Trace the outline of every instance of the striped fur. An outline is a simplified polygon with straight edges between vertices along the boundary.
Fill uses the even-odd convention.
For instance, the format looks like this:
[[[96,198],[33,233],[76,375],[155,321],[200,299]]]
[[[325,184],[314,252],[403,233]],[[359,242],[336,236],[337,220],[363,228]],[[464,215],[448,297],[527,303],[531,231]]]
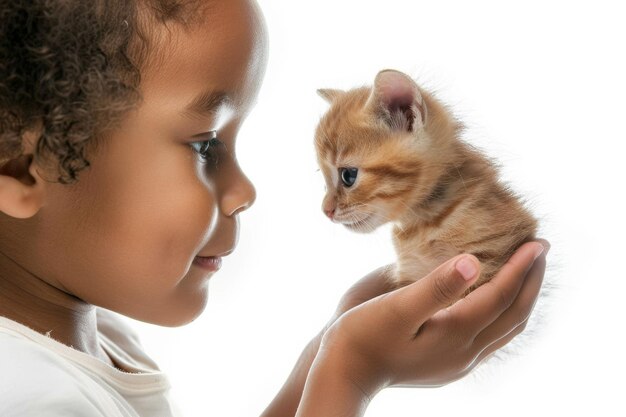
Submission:
[[[334,209],[333,220],[356,232],[370,232],[386,222],[393,222],[393,242],[398,258],[392,280],[398,287],[420,279],[446,260],[460,253],[472,253],[482,262],[481,276],[468,292],[492,278],[495,273],[521,244],[535,238],[537,222],[518,197],[499,180],[496,167],[487,157],[460,138],[463,127],[439,101],[403,74],[386,70],[385,77],[403,76],[415,88],[416,106],[405,106],[399,109],[387,104],[384,98],[377,99],[385,87],[378,85],[381,72],[372,87],[362,87],[343,92],[339,90],[320,90],[320,94],[330,102],[331,106],[321,119],[315,132],[315,147],[319,164],[327,186],[322,209],[326,211]],[[339,171],[343,167],[359,168],[356,182],[349,188],[342,184]],[[425,114],[423,125],[418,118]]]

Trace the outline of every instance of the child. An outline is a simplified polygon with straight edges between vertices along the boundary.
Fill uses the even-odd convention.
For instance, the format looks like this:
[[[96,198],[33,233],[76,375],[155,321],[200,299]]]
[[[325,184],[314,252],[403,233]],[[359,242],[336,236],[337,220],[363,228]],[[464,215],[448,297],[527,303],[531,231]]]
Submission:
[[[168,394],[168,379],[143,351],[136,335],[120,320],[118,314],[165,326],[181,326],[194,320],[206,307],[209,278],[220,268],[220,258],[235,250],[239,213],[253,205],[256,190],[237,164],[235,146],[238,130],[254,104],[267,61],[267,35],[260,10],[254,0],[135,0],[131,1],[15,0],[0,3],[0,377],[0,415],[4,416],[175,416]],[[385,266],[358,281],[344,297],[333,318],[309,343],[280,392],[262,415],[287,416],[362,415],[370,399],[383,387],[395,385],[434,386],[458,379],[523,330],[542,282],[547,241],[525,243],[492,282],[445,310],[478,277],[480,265],[472,255],[456,256],[416,283],[391,293],[385,284]]]

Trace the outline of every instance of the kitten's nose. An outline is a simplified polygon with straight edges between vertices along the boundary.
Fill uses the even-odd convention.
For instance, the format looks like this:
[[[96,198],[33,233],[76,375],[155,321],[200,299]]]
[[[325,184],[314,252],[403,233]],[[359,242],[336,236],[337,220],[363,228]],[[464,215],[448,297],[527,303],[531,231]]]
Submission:
[[[333,200],[329,198],[325,198],[322,205],[322,209],[325,214],[332,220],[335,213],[336,207]]]
[[[333,196],[327,195],[326,195],[322,203],[322,210],[332,221],[334,214],[335,216],[335,212],[337,205]]]

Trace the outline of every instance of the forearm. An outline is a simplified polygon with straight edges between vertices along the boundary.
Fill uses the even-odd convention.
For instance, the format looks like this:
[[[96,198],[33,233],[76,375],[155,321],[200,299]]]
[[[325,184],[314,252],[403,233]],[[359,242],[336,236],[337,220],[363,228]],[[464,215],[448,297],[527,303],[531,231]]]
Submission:
[[[261,417],[294,417],[301,399],[307,377],[318,350],[321,340],[322,334],[321,332],[309,342],[301,354],[288,378],[274,399],[261,415]]]
[[[306,382],[296,417],[362,417],[370,401],[370,397],[357,385],[344,375],[342,371],[343,367],[330,361],[323,361],[316,360],[313,364]]]

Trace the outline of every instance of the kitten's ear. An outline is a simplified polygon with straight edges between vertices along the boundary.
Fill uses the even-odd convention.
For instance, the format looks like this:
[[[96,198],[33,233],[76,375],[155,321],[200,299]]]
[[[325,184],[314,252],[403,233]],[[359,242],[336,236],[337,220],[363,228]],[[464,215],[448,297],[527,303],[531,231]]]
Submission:
[[[398,71],[392,70],[383,70],[377,74],[367,105],[376,115],[384,119],[392,129],[415,131],[426,124],[427,110],[423,98],[417,85],[410,77]]]
[[[317,92],[320,97],[324,98],[327,102],[332,104],[333,101],[339,96],[345,93],[344,92],[343,90],[335,89],[318,89]]]

